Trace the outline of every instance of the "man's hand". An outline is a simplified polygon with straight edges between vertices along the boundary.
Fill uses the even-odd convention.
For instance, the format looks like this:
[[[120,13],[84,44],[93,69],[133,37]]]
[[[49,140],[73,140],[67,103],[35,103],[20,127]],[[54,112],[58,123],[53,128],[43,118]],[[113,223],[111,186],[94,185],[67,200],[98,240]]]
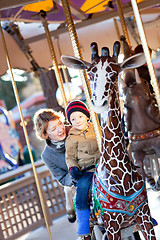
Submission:
[[[71,175],[75,180],[79,180],[79,179],[82,175],[82,173],[79,169],[78,167],[71,167],[69,170]]]

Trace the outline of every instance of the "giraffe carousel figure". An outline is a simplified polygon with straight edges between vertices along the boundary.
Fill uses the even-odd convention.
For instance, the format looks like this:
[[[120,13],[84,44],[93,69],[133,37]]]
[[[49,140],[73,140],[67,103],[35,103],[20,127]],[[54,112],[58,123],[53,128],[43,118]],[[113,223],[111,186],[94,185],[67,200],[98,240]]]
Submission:
[[[91,45],[92,61],[91,63],[69,56],[61,56],[62,61],[66,66],[78,69],[86,69],[88,75],[90,80],[92,95],[92,103],[95,112],[101,114],[101,128],[102,134],[101,155],[94,174],[92,190],[94,212],[98,212],[103,221],[104,226],[106,230],[106,235],[109,240],[121,240],[121,230],[124,228],[136,223],[138,224],[140,229],[146,240],[154,240],[156,239],[148,203],[147,194],[144,181],[142,176],[132,162],[128,154],[122,129],[121,115],[119,102],[118,83],[118,73],[125,69],[135,68],[144,64],[145,60],[144,54],[141,53],[128,58],[122,63],[118,65],[117,61],[120,49],[120,44],[117,40],[113,46],[113,55],[111,58],[108,47],[102,47],[102,56],[98,56],[98,46],[94,41]],[[87,236],[87,237],[82,239],[92,239]]]

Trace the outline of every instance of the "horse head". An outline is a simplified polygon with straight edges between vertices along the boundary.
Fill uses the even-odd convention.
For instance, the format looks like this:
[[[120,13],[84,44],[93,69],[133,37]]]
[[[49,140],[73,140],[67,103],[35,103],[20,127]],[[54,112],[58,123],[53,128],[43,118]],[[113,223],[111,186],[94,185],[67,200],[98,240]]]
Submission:
[[[124,95],[125,103],[128,104],[132,103],[134,107],[134,102],[138,100],[136,99],[143,99],[144,103],[144,108],[149,101],[151,97],[150,88],[149,83],[144,79],[140,78],[139,74],[136,68],[133,70],[127,70],[127,71],[123,73],[123,78],[121,72],[118,77],[118,82],[122,87],[122,91]]]
[[[122,86],[122,90],[124,102],[125,107],[127,108],[125,112],[127,112],[127,125],[130,126],[127,130],[133,133],[143,133],[148,132],[159,127],[160,119],[160,115],[157,106],[156,100],[153,94],[153,89],[150,83],[150,76],[148,71],[148,67],[146,65],[142,65],[137,68],[123,71],[123,78],[121,73],[119,76],[119,82]],[[121,40],[124,52],[124,60],[129,56],[134,56],[138,53],[142,53],[143,49],[141,44],[137,45],[135,49],[133,50],[130,48],[124,36],[121,36]],[[151,53],[151,48],[150,51]]]

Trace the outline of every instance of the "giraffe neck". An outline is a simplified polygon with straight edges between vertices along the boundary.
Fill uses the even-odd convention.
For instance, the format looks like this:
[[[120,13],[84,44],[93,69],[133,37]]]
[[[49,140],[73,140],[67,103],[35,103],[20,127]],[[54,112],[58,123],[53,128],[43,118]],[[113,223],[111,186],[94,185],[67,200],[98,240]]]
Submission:
[[[137,171],[132,165],[127,152],[121,123],[121,114],[120,109],[118,92],[116,86],[110,98],[110,101],[108,106],[108,110],[101,115],[102,142],[102,147],[100,161],[98,165],[97,171],[100,177],[103,182],[108,188],[110,190],[119,194],[125,195],[129,195],[136,191],[140,188],[143,184],[142,178]],[[138,186],[136,184],[138,180]],[[133,177],[134,173],[136,175]]]
[[[117,149],[119,149],[119,151],[126,151],[126,147],[124,139],[123,130],[122,132],[121,115],[119,101],[119,97],[118,92],[116,87],[115,86],[115,90],[112,94],[110,98],[109,106],[108,107],[108,111],[102,113],[101,118],[102,141],[102,154],[103,156],[107,150],[107,152],[108,154],[115,159],[115,155],[117,159],[117,161],[120,157],[116,150]]]

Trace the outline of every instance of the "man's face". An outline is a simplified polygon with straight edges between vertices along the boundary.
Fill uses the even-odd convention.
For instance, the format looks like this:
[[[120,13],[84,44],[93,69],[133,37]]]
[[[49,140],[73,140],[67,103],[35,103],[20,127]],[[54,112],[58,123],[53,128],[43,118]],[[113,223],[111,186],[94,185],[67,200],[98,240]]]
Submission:
[[[60,119],[55,119],[57,120],[52,120],[48,122],[48,127],[46,132],[48,136],[51,140],[57,141],[61,141],[65,139],[66,137],[66,131],[65,127],[63,123]]]

